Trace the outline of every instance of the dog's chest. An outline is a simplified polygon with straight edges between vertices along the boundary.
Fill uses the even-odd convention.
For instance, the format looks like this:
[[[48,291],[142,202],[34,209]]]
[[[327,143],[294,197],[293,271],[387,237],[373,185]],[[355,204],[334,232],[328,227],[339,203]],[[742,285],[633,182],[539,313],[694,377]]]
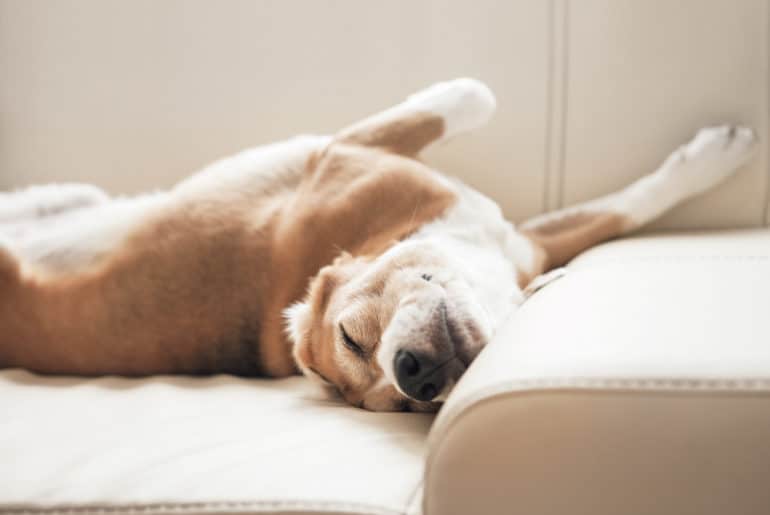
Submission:
[[[458,201],[440,218],[425,225],[411,237],[417,239],[428,239],[441,247],[453,260],[457,273],[463,276],[488,313],[494,328],[518,305],[524,300],[520,279],[527,276],[535,267],[536,255],[531,242],[515,230],[514,226],[504,219],[499,207],[490,199],[457,180],[451,183],[457,192]]]

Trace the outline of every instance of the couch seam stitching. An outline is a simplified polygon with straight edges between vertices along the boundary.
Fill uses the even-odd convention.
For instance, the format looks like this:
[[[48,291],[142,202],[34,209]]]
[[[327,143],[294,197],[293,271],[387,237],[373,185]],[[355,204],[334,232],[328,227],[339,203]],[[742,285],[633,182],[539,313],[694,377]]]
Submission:
[[[201,502],[132,503],[114,504],[65,504],[49,507],[23,505],[0,507],[0,514],[7,514],[52,515],[63,514],[72,515],[76,514],[125,513],[191,513],[214,510],[235,513],[242,513],[246,510],[262,512],[269,511],[285,511],[301,509],[310,509],[330,512],[342,510],[357,514],[364,513],[375,515],[406,515],[405,511],[387,507],[356,503],[317,501],[205,501]]]
[[[590,262],[583,264],[578,262],[567,267],[568,271],[584,269],[598,268],[606,265],[627,264],[643,262],[674,263],[693,261],[751,261],[764,262],[770,260],[770,255],[703,255],[699,256],[641,256],[630,258],[601,258],[601,263],[590,264]]]
[[[652,391],[665,392],[749,393],[753,392],[770,393],[770,378],[760,377],[737,379],[693,379],[666,377],[650,378],[601,378],[556,377],[544,379],[522,379],[498,382],[480,389],[451,411],[446,418],[456,417],[469,408],[481,401],[507,393],[527,393],[568,389],[573,390],[598,390],[612,392],[619,392],[636,390],[648,392]]]
[[[454,409],[448,418],[455,418],[452,422],[441,423],[442,426],[449,426],[442,432],[445,434],[452,429],[460,418],[466,417],[469,411],[487,401],[509,395],[540,393],[550,393],[557,391],[581,390],[585,391],[616,394],[633,393],[635,389],[643,392],[662,393],[672,392],[679,393],[738,393],[743,394],[770,393],[770,378],[749,378],[740,380],[718,379],[699,380],[670,378],[640,379],[606,379],[561,377],[545,380],[520,380],[500,382],[480,390],[470,399]],[[425,487],[436,453],[429,437],[427,444],[427,452],[423,482]],[[739,384],[751,384],[752,388],[721,388],[717,389],[703,388],[703,384],[718,384],[724,387]],[[528,388],[515,389],[516,384],[542,384]],[[609,388],[597,388],[602,384],[606,384],[611,382],[620,385]],[[668,389],[659,389],[651,383],[666,383]],[[697,387],[684,386],[680,383],[701,384]],[[425,494],[423,506],[427,508],[429,497]],[[434,422],[431,433],[438,425]],[[558,388],[552,387],[558,382]],[[440,446],[441,440],[435,446]],[[635,387],[629,387],[633,383]],[[429,513],[427,509],[423,513]],[[757,383],[762,385],[757,387]]]
[[[408,497],[408,501],[406,507],[405,515],[411,515],[414,513],[419,513],[419,511],[416,512],[412,510],[413,505],[417,498],[418,494],[421,490],[423,486],[423,479],[420,479],[417,484],[410,496]]]

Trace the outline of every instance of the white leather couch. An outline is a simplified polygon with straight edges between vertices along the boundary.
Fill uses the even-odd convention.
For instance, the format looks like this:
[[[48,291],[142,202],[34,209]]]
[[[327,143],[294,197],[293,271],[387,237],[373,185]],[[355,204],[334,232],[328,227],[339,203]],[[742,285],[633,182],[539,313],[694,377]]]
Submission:
[[[116,193],[166,186],[211,160],[242,148],[304,132],[329,132],[434,81],[464,75],[480,77],[496,91],[501,109],[491,125],[427,156],[438,168],[461,177],[498,200],[512,221],[611,191],[648,171],[700,126],[724,122],[746,123],[757,131],[762,147],[749,167],[714,191],[670,213],[646,234],[593,249],[570,264],[567,273],[532,296],[475,361],[438,416],[363,412],[330,399],[301,377],[278,381],[211,378],[92,379],[39,377],[17,370],[0,372],[0,513],[49,514],[409,514],[769,514],[770,510],[770,179],[768,152],[770,104],[770,4],[765,0],[568,0],[377,2],[84,0],[40,2],[0,0],[0,189],[59,180],[94,182]]]

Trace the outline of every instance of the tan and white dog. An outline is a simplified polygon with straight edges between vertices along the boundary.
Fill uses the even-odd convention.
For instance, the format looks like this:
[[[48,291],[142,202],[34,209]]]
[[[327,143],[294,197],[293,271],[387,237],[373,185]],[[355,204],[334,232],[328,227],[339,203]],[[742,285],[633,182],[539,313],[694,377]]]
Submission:
[[[524,295],[523,290],[533,278],[563,264],[588,247],[636,229],[682,201],[709,188],[730,175],[748,159],[755,139],[749,129],[729,127],[702,129],[690,143],[673,153],[658,170],[619,192],[582,205],[535,218],[514,229],[491,200],[458,181],[447,178],[416,159],[424,148],[485,124],[495,109],[495,99],[486,86],[472,79],[461,79],[432,86],[394,107],[328,137],[307,136],[246,151],[213,164],[168,191],[131,198],[110,198],[95,187],[78,185],[46,186],[0,195],[0,365],[50,374],[121,375],[234,373],[240,375],[280,377],[300,372],[334,386],[349,403],[371,410],[434,410]]]

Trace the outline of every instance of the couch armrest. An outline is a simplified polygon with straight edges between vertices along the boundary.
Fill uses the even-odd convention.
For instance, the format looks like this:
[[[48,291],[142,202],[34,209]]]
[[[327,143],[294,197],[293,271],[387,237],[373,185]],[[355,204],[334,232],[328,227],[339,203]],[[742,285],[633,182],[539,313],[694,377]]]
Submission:
[[[566,275],[535,294],[512,317],[472,365],[446,403],[431,431],[425,475],[424,514],[512,513],[541,514],[723,513],[764,514],[770,510],[770,383],[770,230],[720,233],[648,237],[622,241],[599,247],[572,263]]]

